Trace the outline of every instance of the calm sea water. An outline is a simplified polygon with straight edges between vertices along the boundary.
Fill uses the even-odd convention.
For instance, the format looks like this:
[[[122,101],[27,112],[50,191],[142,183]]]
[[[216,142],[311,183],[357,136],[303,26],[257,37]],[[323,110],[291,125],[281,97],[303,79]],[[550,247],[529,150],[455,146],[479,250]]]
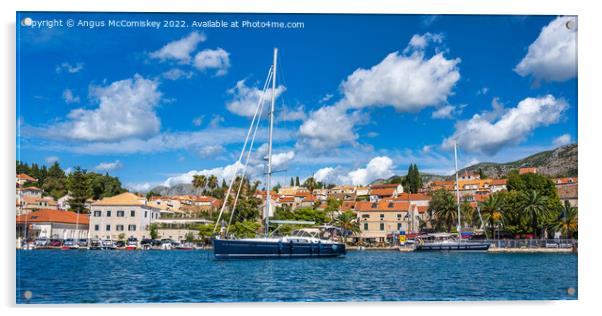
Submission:
[[[577,292],[569,296],[567,288],[577,289],[577,254],[501,254],[479,253],[404,253],[388,251],[349,252],[345,258],[215,261],[210,251],[81,251],[37,250],[39,251],[17,251],[16,303],[98,303],[203,302],[292,301],[389,301],[412,300],[532,300],[577,299]],[[27,300],[23,294],[29,290],[32,296]]]

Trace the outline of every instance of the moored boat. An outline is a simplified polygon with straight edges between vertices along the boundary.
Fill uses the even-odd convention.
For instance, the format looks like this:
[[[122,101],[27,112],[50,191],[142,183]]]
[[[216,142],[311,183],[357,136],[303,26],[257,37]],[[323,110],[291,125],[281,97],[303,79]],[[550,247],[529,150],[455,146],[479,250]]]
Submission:
[[[125,245],[125,250],[134,250],[138,249],[138,241],[136,238],[132,237],[129,237]]]
[[[487,251],[491,247],[489,243],[478,242],[467,240],[462,240],[458,234],[448,233],[435,233],[416,237],[415,251]]]

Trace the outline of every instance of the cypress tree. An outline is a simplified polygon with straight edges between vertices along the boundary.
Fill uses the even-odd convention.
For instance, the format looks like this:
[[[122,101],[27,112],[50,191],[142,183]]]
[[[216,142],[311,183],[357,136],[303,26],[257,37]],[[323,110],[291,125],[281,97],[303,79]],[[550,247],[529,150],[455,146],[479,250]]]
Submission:
[[[71,211],[79,213],[87,213],[87,210],[85,206],[87,199],[91,197],[91,192],[90,187],[87,180],[86,171],[81,169],[79,166],[74,168],[74,170],[67,179],[67,187],[70,195],[69,204]]]

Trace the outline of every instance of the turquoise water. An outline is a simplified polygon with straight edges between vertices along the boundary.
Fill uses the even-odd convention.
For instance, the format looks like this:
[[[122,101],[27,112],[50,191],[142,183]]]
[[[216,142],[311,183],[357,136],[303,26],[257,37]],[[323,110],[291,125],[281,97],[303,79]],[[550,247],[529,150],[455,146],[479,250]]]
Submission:
[[[214,261],[210,251],[82,251],[39,250],[35,251],[17,251],[16,303],[113,303],[295,301],[392,301],[415,300],[534,300],[577,299],[577,291],[572,295],[568,294],[567,288],[577,289],[577,254],[502,254],[480,253],[404,253],[389,251],[350,252],[344,258]],[[32,295],[28,300],[23,296],[27,290]]]

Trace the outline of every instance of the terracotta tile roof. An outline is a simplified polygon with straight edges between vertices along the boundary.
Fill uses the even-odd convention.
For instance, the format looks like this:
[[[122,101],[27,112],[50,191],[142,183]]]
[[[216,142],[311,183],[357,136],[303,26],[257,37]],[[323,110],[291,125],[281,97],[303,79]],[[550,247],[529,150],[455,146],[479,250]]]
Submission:
[[[110,205],[128,205],[133,206],[146,205],[145,199],[140,197],[135,194],[128,192],[127,192],[111,197],[104,198],[91,204],[95,206]]]
[[[20,215],[16,217],[16,223],[22,223],[29,222],[27,223],[44,222],[65,223],[74,224],[89,225],[89,215],[85,214],[79,214],[79,216],[74,212],[68,211],[64,211],[45,209],[40,210],[26,214]]]
[[[294,202],[294,197],[290,196],[283,196],[279,198],[278,197],[278,201],[282,203],[282,202],[287,203]]]
[[[492,179],[491,181],[491,185],[506,185],[507,183],[507,179]]]
[[[35,182],[38,180],[24,173],[23,173],[16,175],[16,178],[23,180],[25,180]]]
[[[414,193],[402,193],[398,195],[398,197],[393,199],[393,200],[400,201],[406,200],[407,202],[408,198],[410,201],[423,200],[431,200],[431,198],[429,195],[420,193],[412,194]]]
[[[377,202],[363,201],[359,201],[361,202],[356,202],[355,206],[355,210],[363,212],[370,211],[386,211],[407,212],[409,208],[409,203],[402,201],[383,201]]]
[[[416,206],[417,211],[421,214],[425,213],[428,209],[430,207],[426,206]]]
[[[369,193],[369,195],[384,196],[393,196],[396,190],[395,188],[380,188],[376,189],[371,189]]]
[[[217,199],[216,198],[208,196],[194,196],[193,199],[193,201],[198,202],[212,202]]]
[[[354,201],[343,201],[341,205],[341,209],[342,211],[346,211],[353,210],[355,208],[356,202]]]
[[[392,188],[396,189],[399,185],[400,184],[376,184],[369,187],[372,189],[379,189]]]
[[[558,178],[554,180],[554,183],[558,185],[567,184],[574,184],[578,183],[578,178],[576,177],[570,177],[566,178]]]
[[[29,186],[31,187],[24,187],[16,188],[17,191],[25,191],[29,190],[36,191],[41,191],[41,189],[37,187],[33,186]]]

